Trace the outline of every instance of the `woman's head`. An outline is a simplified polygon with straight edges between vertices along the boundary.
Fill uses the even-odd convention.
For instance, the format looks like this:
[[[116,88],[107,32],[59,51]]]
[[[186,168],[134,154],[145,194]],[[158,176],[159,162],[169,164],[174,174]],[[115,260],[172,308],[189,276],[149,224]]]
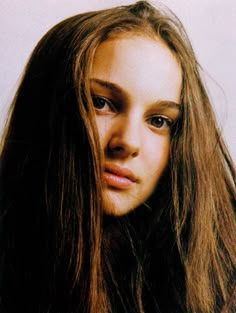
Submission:
[[[63,149],[67,146],[67,154],[77,146],[81,148],[83,145],[83,154],[92,153],[83,159],[93,159],[89,169],[90,173],[95,173],[94,181],[88,183],[88,174],[85,178],[89,187],[96,185],[98,189],[103,189],[103,184],[100,178],[102,173],[98,170],[99,164],[103,168],[99,155],[103,156],[104,151],[100,151],[96,132],[94,110],[94,92],[91,93],[91,78],[93,78],[94,62],[98,63],[102,61],[101,51],[106,53],[103,60],[103,69],[106,73],[114,59],[110,48],[110,56],[104,47],[106,45],[110,47],[114,44],[114,49],[118,55],[119,46],[129,45],[131,49],[127,48],[119,57],[120,67],[124,69],[124,62],[130,62],[121,58],[125,54],[130,55],[135,64],[135,69],[127,66],[127,73],[133,71],[133,78],[137,75],[139,79],[154,89],[155,83],[164,88],[176,87],[175,97],[168,99],[168,94],[158,100],[174,100],[181,105],[178,110],[182,109],[184,86],[190,79],[186,78],[186,74],[194,75],[186,71],[195,66],[195,60],[191,54],[191,48],[181,33],[181,26],[174,24],[172,20],[162,12],[156,10],[148,4],[142,1],[129,7],[122,7],[96,12],[82,14],[68,19],[57,25],[45,35],[36,48],[29,62],[18,98],[25,97],[18,113],[22,124],[21,128],[25,128],[25,136],[31,137],[31,141],[35,143],[41,141],[56,149]],[[119,215],[127,212],[139,205],[150,195],[165,167],[169,156],[169,143],[166,142],[163,157],[160,153],[159,144],[152,143],[150,134],[150,140],[143,140],[150,146],[145,154],[149,158],[152,165],[150,169],[152,173],[148,173],[148,168],[139,163],[140,171],[144,171],[149,179],[151,186],[147,183],[145,195],[141,196],[142,191],[138,198],[136,193],[131,193],[133,198],[141,199],[137,202],[127,198],[125,208],[111,208],[113,201],[105,201],[104,206],[110,205],[105,211]],[[162,69],[168,76],[165,81],[160,79],[157,66],[151,66],[151,58],[153,63],[160,63]],[[117,191],[117,198],[128,192],[112,189],[112,195]],[[129,167],[124,160],[115,163],[123,167]],[[161,48],[168,57],[161,59],[159,53]],[[25,115],[29,116],[28,122],[23,121]],[[142,43],[149,43],[150,49]],[[118,202],[123,207],[125,202]],[[179,115],[173,119],[177,122]],[[100,61],[95,57],[99,54]],[[147,95],[152,91],[147,89]],[[89,153],[84,151],[92,149]],[[66,160],[65,166],[70,162]],[[167,67],[167,64],[173,69]],[[136,59],[132,57],[136,55]]]
[[[99,45],[95,53],[90,81],[91,87],[91,93],[96,114],[96,119],[99,137],[103,152],[103,168],[104,192],[107,197],[104,208],[105,212],[116,215],[122,215],[134,209],[143,203],[153,192],[159,179],[167,164],[169,156],[171,129],[179,117],[181,109],[180,100],[182,81],[182,75],[179,63],[166,45],[159,39],[151,39],[143,35],[133,35],[127,36],[117,36],[107,39]]]

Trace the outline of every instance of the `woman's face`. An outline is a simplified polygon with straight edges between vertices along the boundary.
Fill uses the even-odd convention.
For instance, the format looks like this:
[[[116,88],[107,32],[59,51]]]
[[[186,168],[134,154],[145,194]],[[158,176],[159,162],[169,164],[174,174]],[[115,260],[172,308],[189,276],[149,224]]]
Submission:
[[[152,194],[159,179],[168,162],[170,142],[170,129],[173,122],[178,118],[180,110],[180,97],[182,78],[181,68],[175,57],[162,41],[140,36],[132,36],[130,37],[117,37],[106,40],[97,49],[94,60],[91,81],[91,91],[96,114],[96,119],[101,145],[104,152],[104,168],[103,177],[105,205],[104,209],[105,213],[119,216],[127,213],[140,205]]]

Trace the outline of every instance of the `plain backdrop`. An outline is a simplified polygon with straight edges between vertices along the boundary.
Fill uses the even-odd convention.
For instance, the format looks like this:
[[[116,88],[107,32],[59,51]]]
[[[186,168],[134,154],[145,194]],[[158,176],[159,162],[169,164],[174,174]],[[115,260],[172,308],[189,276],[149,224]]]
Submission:
[[[236,0],[164,0],[159,1],[173,10],[183,23],[192,43],[198,60],[204,71],[204,79],[208,88],[221,129],[234,161],[236,162],[236,60]],[[59,21],[69,16],[82,12],[97,9],[106,8],[118,5],[131,3],[135,1],[120,0],[8,0],[0,0],[0,130],[2,129],[7,110],[18,84],[20,75],[33,48],[46,31]],[[154,4],[159,2],[153,0]]]

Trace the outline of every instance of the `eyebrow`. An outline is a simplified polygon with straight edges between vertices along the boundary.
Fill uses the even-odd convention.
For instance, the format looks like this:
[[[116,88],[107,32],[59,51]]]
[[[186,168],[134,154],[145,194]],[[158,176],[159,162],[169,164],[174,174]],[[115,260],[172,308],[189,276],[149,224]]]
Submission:
[[[122,95],[126,95],[126,92],[124,92],[123,88],[118,85],[118,84],[107,81],[102,80],[97,78],[93,78],[89,80],[92,82],[94,82],[107,89]],[[159,107],[172,108],[176,109],[181,110],[182,105],[179,103],[169,100],[159,100],[155,102],[155,105],[158,105]]]
[[[105,88],[120,94],[124,94],[124,92],[122,88],[117,84],[110,82],[95,78],[93,78],[89,81],[94,82]]]

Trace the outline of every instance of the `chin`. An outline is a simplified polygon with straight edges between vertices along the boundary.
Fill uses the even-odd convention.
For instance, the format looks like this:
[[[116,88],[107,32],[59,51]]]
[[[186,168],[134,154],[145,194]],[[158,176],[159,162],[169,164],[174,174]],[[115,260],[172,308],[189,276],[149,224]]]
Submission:
[[[139,205],[131,201],[131,202],[127,199],[121,199],[124,197],[121,195],[117,195],[117,193],[115,192],[110,192],[104,196],[104,203],[103,210],[106,215],[117,216],[117,217],[125,215],[129,213],[134,210]]]
[[[123,197],[118,195],[114,192],[111,196],[111,192],[109,192],[108,196],[106,193],[106,196],[104,200],[103,212],[107,215],[120,217],[121,216],[128,214],[133,211],[143,203],[143,201],[135,201],[128,199],[123,199]]]
[[[120,206],[118,207],[114,205],[110,204],[109,206],[105,205],[103,210],[106,215],[117,216],[117,217],[125,215],[129,213],[134,210],[135,210],[135,208],[125,207]]]

